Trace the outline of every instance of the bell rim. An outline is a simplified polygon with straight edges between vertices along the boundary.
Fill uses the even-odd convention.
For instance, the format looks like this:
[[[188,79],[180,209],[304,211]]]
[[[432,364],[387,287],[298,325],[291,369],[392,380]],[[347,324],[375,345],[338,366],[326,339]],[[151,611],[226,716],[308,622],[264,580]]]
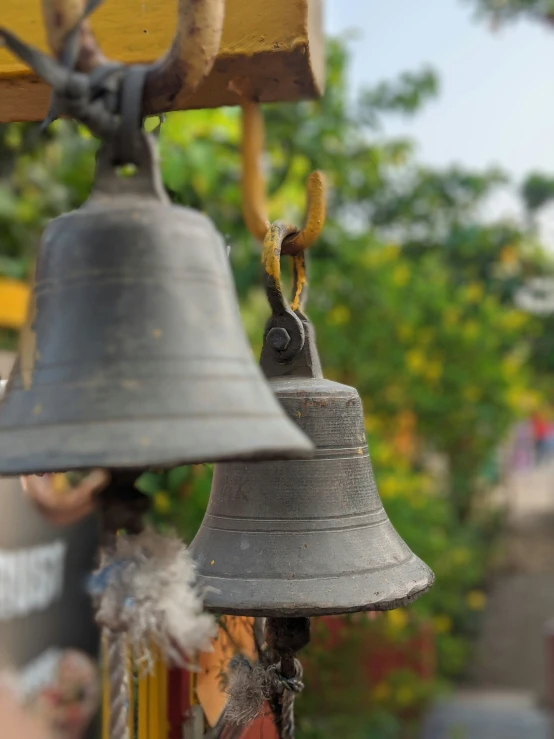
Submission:
[[[216,583],[226,579],[198,573],[199,586],[204,590],[204,609],[210,612],[226,615],[261,617],[299,616],[306,617],[328,615],[338,615],[359,612],[380,612],[397,609],[409,605],[429,591],[435,582],[435,574],[420,558],[413,554],[410,558],[401,564],[398,569],[404,569],[403,576],[410,577],[406,570],[415,569],[420,573],[416,583],[405,593],[399,588],[398,594],[391,593],[386,599],[360,604],[359,595],[352,593],[350,602],[344,595],[346,580],[349,584],[352,592],[364,582],[369,583],[376,580],[376,573],[364,573],[346,578],[339,576],[320,579],[321,584],[316,595],[309,604],[299,605],[283,605],[282,595],[264,599],[265,590],[276,591],[276,580],[264,579],[235,579],[235,593],[239,583],[252,583],[256,605],[249,606],[247,602],[240,606],[226,606]],[[336,596],[337,602],[342,601],[342,605],[325,605],[334,596],[327,590],[324,594],[324,582],[334,581],[342,593]],[[301,594],[307,580],[299,580],[288,580],[286,584],[293,584]]]
[[[298,390],[305,388],[314,396],[325,395],[331,389],[335,390],[335,396],[360,398],[359,392],[355,387],[333,380],[324,377],[320,378],[314,378],[290,376],[268,377],[268,382],[275,395],[280,398],[294,398],[298,397]]]
[[[179,419],[170,424],[167,420],[131,419],[107,423],[87,423],[85,431],[80,424],[66,424],[65,436],[72,439],[73,450],[64,449],[64,444],[47,446],[48,432],[59,429],[59,425],[37,426],[32,429],[38,440],[33,444],[28,441],[30,428],[21,426],[18,432],[8,427],[0,430],[0,477],[74,471],[83,469],[134,470],[143,471],[189,465],[229,462],[311,459],[315,450],[314,445],[302,431],[286,418],[277,417],[262,419],[259,425],[253,426],[250,420],[229,422],[217,417],[203,424],[206,439],[216,426],[225,440],[218,447],[212,443],[198,441],[200,424],[197,419]],[[94,427],[101,428],[109,425],[111,433],[126,439],[126,444],[106,453],[106,439],[97,436],[98,450],[86,451],[86,444],[79,440]],[[137,433],[137,424],[144,423],[145,435],[158,429],[161,441],[148,447],[141,446],[141,439]],[[179,432],[183,439],[197,436],[195,449],[186,441],[169,446],[164,439]],[[18,448],[17,453],[9,454],[8,443],[10,449]],[[169,434],[168,426],[174,428]]]

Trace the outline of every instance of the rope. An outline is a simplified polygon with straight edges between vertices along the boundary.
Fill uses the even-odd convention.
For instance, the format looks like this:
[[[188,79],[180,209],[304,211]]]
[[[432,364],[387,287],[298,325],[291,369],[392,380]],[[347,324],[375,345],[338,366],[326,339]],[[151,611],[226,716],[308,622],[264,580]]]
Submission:
[[[272,673],[276,690],[282,696],[278,700],[279,709],[276,716],[276,721],[280,739],[294,739],[295,733],[295,727],[294,706],[296,694],[300,693],[304,688],[304,683],[302,682],[303,672],[302,666],[298,659],[294,659],[295,676],[291,678],[287,678],[279,672],[280,668],[280,663],[269,668]]]
[[[137,535],[143,528],[142,518],[148,506],[148,500],[134,488],[134,475],[113,474],[110,484],[102,493],[100,499],[100,508],[102,535],[102,543],[100,562],[105,564],[108,554],[114,549],[118,529],[124,529]],[[109,717],[109,739],[131,739],[129,730],[130,692],[127,645],[127,638],[123,631],[114,631],[102,624],[102,633],[105,646],[104,658],[107,662]]]
[[[109,739],[130,739],[128,714],[129,710],[129,689],[125,635],[121,633],[116,633],[104,628],[106,644],[106,652],[108,664],[109,684]]]

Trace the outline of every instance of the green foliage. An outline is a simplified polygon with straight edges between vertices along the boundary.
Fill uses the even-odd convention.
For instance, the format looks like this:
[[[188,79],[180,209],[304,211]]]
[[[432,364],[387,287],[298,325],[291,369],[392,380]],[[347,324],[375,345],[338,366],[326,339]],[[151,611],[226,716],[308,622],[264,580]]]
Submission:
[[[527,176],[522,185],[521,191],[523,199],[527,208],[530,213],[534,213],[550,203],[554,198],[554,177],[538,173],[532,173]]]
[[[398,112],[408,116],[419,111],[424,103],[436,96],[439,90],[439,81],[435,72],[430,69],[425,69],[418,73],[404,72],[394,83],[382,82],[374,88],[362,91],[358,105],[359,119],[361,123],[365,123],[373,127],[377,126],[379,119],[377,114]]]
[[[491,17],[494,22],[508,21],[521,18],[529,18],[550,24],[554,23],[554,0],[470,0],[481,15]]]
[[[211,484],[212,472],[212,465],[197,465],[176,468],[158,473],[151,472],[143,474],[137,484],[138,489],[151,498],[151,521],[159,530],[177,530],[186,541],[191,541],[200,525],[207,506]]]
[[[482,224],[477,214],[484,198],[506,179],[500,171],[474,172],[457,167],[438,171],[414,163],[411,142],[371,137],[391,113],[413,114],[438,91],[436,76],[425,70],[363,92],[356,104],[350,104],[346,93],[347,47],[335,40],[329,43],[327,91],[321,101],[265,107],[270,215],[301,223],[305,204],[305,180],[312,169],[324,169],[331,186],[325,231],[310,255],[311,294],[309,307],[327,377],[355,385],[362,395],[377,482],[390,518],[412,549],[435,569],[438,581],[433,590],[410,608],[352,628],[353,641],[341,658],[312,646],[323,684],[300,701],[303,737],[317,739],[342,731],[350,736],[398,737],[399,712],[405,725],[438,685],[421,683],[411,670],[395,672],[385,687],[356,680],[356,639],[377,638],[386,625],[387,638],[398,644],[412,637],[421,624],[432,624],[436,635],[440,676],[451,678],[462,673],[484,598],[482,591],[492,535],[491,523],[476,518],[473,508],[475,493],[483,488],[482,471],[510,424],[534,403],[534,388],[544,365],[530,363],[547,324],[530,319],[512,307],[513,293],[527,276],[548,271],[549,260],[525,231],[505,223]],[[234,109],[172,113],[162,127],[160,143],[164,180],[174,200],[208,213],[228,240],[243,318],[254,349],[258,353],[268,309],[260,284],[259,248],[244,229],[240,199],[240,114]],[[84,201],[92,181],[96,142],[71,123],[59,121],[39,146],[30,126],[0,126],[0,275],[29,277],[40,232],[49,218]],[[211,478],[210,466],[198,466],[142,476],[140,487],[153,498],[152,517],[158,527],[174,526],[190,541],[205,511]],[[447,460],[450,474],[438,481],[427,471],[430,452]]]

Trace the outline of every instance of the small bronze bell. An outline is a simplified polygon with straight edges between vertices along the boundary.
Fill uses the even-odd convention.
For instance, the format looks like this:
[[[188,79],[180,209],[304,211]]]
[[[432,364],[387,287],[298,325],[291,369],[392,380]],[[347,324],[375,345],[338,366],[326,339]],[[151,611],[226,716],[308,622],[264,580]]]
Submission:
[[[200,576],[206,586],[205,607],[221,613],[266,616],[310,616],[368,610],[385,610],[402,606],[426,591],[433,584],[434,574],[407,546],[389,521],[377,491],[367,446],[361,400],[355,388],[323,379],[312,326],[301,311],[292,312],[284,302],[277,282],[268,276],[268,294],[274,312],[267,326],[261,362],[275,393],[288,414],[317,446],[314,459],[300,461],[217,464],[209,504],[202,526],[190,547]],[[289,346],[296,347],[290,355]]]
[[[143,135],[137,175],[123,179],[117,175],[108,143],[99,152],[94,192],[81,209],[55,219],[45,231],[39,253],[29,320],[22,336],[20,352],[0,406],[0,474],[11,475],[88,468],[132,469],[242,458],[283,458],[310,454],[313,445],[284,414],[252,356],[241,322],[223,239],[207,217],[191,209],[171,205],[163,189],[152,143]]]

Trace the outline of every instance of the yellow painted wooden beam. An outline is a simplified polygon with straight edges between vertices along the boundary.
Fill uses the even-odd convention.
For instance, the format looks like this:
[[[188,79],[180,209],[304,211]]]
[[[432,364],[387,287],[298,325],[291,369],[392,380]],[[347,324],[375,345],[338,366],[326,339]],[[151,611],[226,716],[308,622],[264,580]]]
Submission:
[[[192,96],[177,94],[168,109],[207,108],[239,104],[233,84],[243,88],[245,79],[250,94],[262,102],[295,101],[317,97],[322,93],[324,74],[324,52],[321,0],[226,0],[225,20],[220,50],[211,74]],[[170,46],[175,33],[177,14],[177,0],[112,0],[105,3],[93,16],[91,24],[98,43],[106,57],[126,63],[150,63],[159,59]],[[0,122],[41,120],[47,111],[49,89],[6,51],[0,49]],[[0,23],[27,42],[44,50],[48,49],[42,17],[41,0],[1,0]],[[160,113],[155,102],[149,113]]]
[[[15,280],[0,277],[0,328],[20,329],[23,325],[26,317],[29,298],[30,288],[26,283]]]

